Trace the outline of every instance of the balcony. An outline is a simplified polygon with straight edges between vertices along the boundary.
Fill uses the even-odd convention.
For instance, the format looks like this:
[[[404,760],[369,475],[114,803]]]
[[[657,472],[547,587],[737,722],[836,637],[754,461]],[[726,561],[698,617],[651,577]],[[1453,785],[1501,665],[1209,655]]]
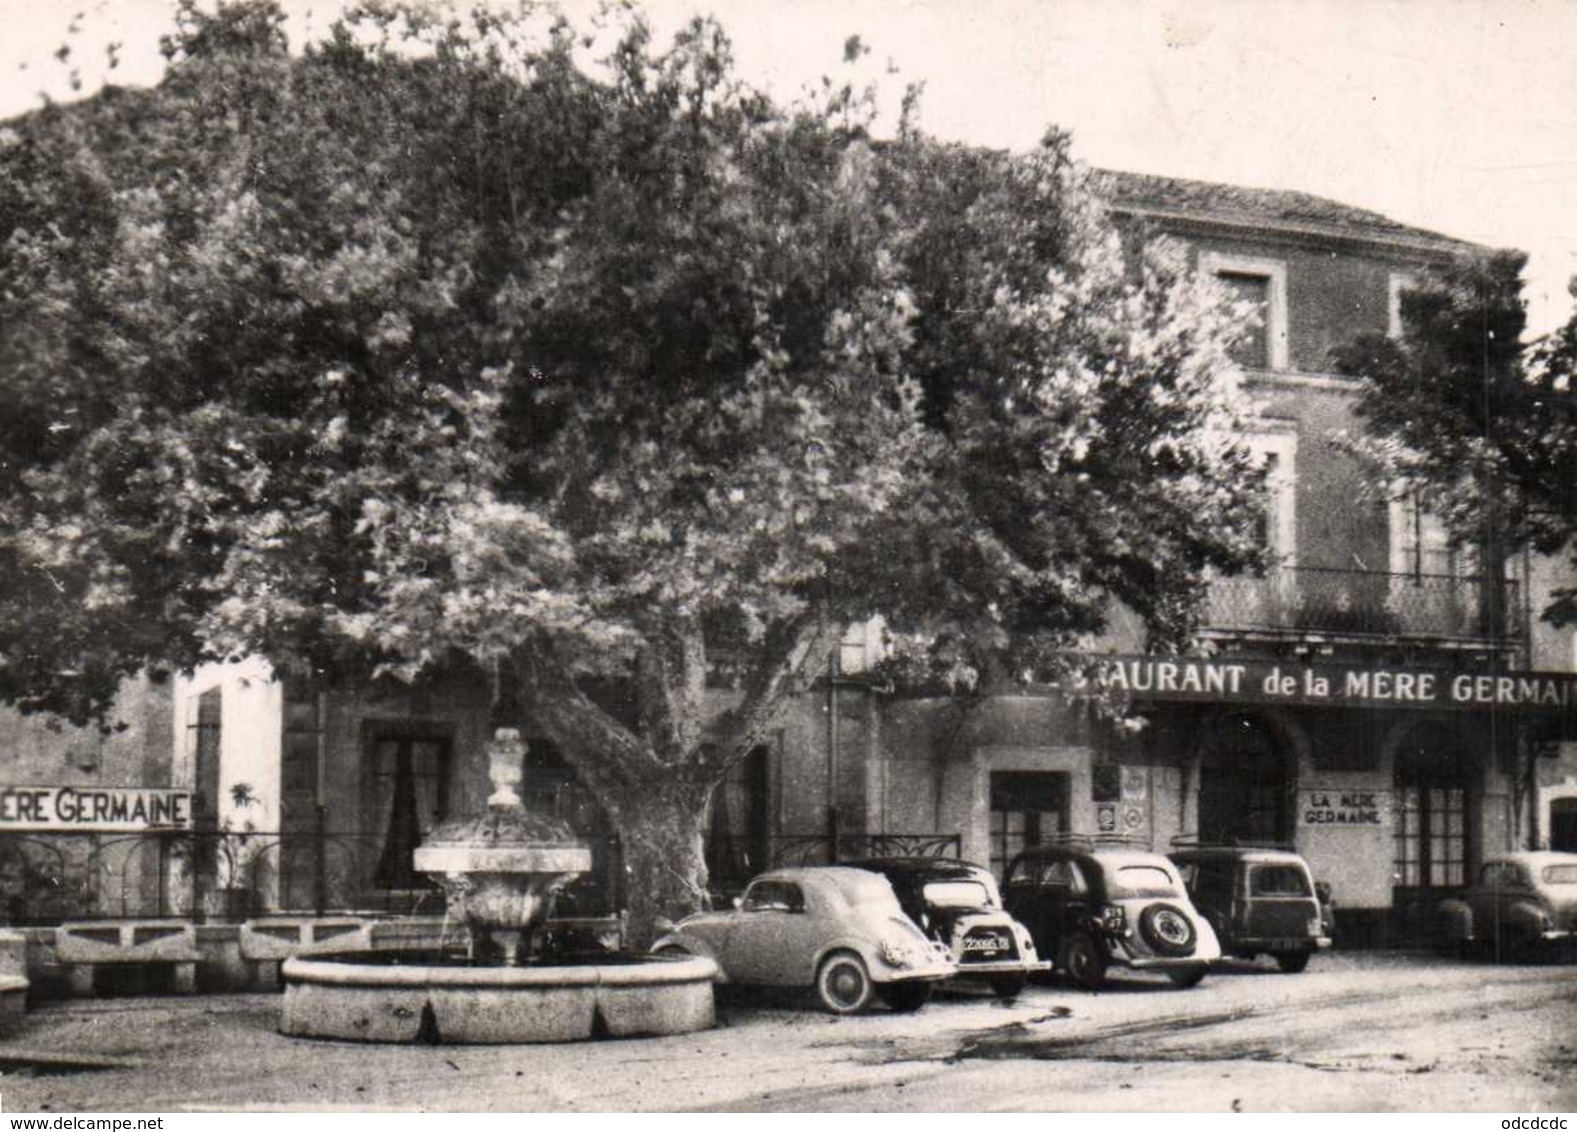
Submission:
[[[1279,566],[1258,577],[1217,578],[1210,584],[1204,626],[1215,632],[1280,637],[1312,635],[1327,638],[1400,640],[1478,646],[1509,643],[1521,638],[1517,582],[1491,578]]]

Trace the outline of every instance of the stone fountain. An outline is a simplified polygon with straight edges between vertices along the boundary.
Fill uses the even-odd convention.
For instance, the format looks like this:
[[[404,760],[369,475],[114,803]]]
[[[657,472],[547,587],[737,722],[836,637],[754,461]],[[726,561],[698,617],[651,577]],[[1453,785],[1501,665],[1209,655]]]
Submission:
[[[485,813],[438,826],[413,856],[417,870],[434,877],[446,893],[449,918],[466,929],[470,948],[463,958],[429,951],[362,952],[286,960],[281,970],[286,994],[280,1029],[288,1035],[382,1042],[435,1041],[465,1043],[537,1042],[688,1032],[713,1025],[712,983],[718,971],[712,960],[603,952],[580,961],[545,960],[536,950],[557,890],[591,867],[591,851],[560,821],[526,810],[518,796],[525,746],[515,731],[501,728],[488,748],[493,791]]]

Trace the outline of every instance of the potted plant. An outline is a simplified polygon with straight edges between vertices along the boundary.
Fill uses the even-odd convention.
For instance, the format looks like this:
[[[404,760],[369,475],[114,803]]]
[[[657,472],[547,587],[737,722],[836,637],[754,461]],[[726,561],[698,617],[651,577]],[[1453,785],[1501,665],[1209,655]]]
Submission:
[[[212,840],[213,886],[210,913],[224,919],[236,921],[245,919],[255,911],[255,896],[251,873],[258,849],[256,828],[248,812],[260,802],[252,786],[245,782],[237,782],[229,788],[231,811],[222,818]]]

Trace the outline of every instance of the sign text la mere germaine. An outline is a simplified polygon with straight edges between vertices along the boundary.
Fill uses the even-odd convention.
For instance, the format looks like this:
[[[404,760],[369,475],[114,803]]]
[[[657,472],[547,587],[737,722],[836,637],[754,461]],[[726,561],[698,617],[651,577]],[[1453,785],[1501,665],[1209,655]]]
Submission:
[[[1539,672],[1467,673],[1419,669],[1282,664],[1259,661],[1115,656],[1089,659],[1088,678],[1102,688],[1134,698],[1308,704],[1342,703],[1352,706],[1388,706],[1427,709],[1577,712],[1577,675]]]
[[[192,791],[150,788],[49,785],[19,785],[0,788],[0,832],[35,830],[39,831],[118,832],[189,829],[193,823],[193,796]]]

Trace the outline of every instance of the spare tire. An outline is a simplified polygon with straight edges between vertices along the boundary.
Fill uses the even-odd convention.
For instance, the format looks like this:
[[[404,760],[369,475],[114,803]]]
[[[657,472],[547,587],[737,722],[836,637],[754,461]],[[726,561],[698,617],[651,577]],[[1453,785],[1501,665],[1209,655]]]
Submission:
[[[1141,915],[1139,922],[1141,936],[1159,955],[1172,956],[1185,956],[1193,954],[1197,940],[1197,935],[1193,923],[1184,911],[1171,904],[1160,903],[1147,907]]]

